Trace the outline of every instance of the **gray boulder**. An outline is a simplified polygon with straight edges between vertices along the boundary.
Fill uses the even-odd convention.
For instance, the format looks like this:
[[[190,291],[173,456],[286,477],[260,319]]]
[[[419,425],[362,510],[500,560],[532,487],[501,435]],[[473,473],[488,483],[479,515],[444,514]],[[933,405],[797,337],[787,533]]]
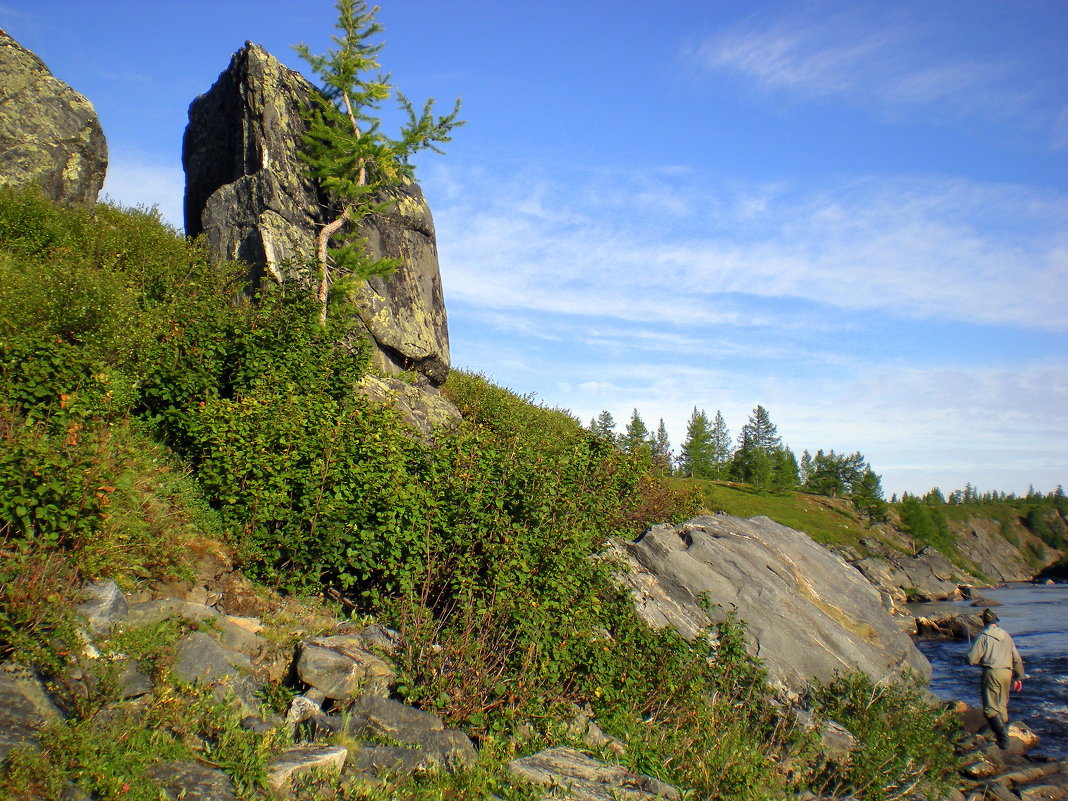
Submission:
[[[246,43],[208,92],[192,101],[182,149],[186,173],[185,226],[190,237],[203,233],[215,259],[241,259],[252,265],[251,280],[295,281],[310,284],[317,280],[317,267],[313,266],[316,232],[323,222],[336,216],[336,206],[307,175],[297,153],[307,126],[300,116],[316,89],[305,79],[258,46]],[[435,387],[444,382],[449,370],[448,330],[437,258],[435,233],[430,211],[418,186],[411,183],[380,199],[391,204],[389,212],[369,219],[354,235],[364,237],[374,255],[400,258],[404,264],[391,276],[367,280],[354,298],[360,319],[377,345],[379,366],[389,375],[413,370]]]
[[[301,681],[321,692],[327,698],[338,700],[348,700],[366,694],[386,696],[394,674],[388,662],[366,650],[364,640],[357,635],[339,635],[314,638],[303,643],[297,665],[297,673]]]
[[[471,766],[478,758],[471,740],[462,732],[456,729],[446,729],[442,720],[432,714],[390,699],[372,696],[362,696],[348,709],[345,727],[354,736],[362,738],[370,735],[395,741],[414,748],[426,764],[440,765],[452,769]]]
[[[762,516],[749,520],[720,515],[700,517],[679,526],[657,525],[623,548],[623,560],[630,570],[621,579],[633,591],[639,613],[654,627],[674,626],[686,639],[695,639],[703,629],[732,609],[745,621],[753,653],[765,662],[772,682],[787,690],[802,690],[812,679],[829,680],[836,674],[861,670],[877,681],[907,671],[929,680],[931,667],[906,634],[899,629],[881,603],[880,594],[856,569],[803,534]],[[702,606],[702,597],[719,606],[711,614]]]
[[[40,58],[0,30],[0,185],[39,185],[48,198],[66,204],[91,204],[96,202],[107,168],[107,145],[96,113],[89,100],[55,77]]]
[[[259,707],[254,695],[260,687],[248,676],[252,669],[252,662],[247,655],[225,648],[211,635],[201,632],[191,632],[180,639],[177,644],[173,669],[175,676],[189,683],[212,686],[218,699],[224,702],[232,690],[236,702],[248,713],[255,713]]]

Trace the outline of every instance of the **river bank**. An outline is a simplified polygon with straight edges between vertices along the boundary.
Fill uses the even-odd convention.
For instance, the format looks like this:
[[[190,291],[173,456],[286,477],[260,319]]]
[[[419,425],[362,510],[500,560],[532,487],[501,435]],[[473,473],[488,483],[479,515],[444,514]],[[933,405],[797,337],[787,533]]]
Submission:
[[[1042,738],[1038,752],[1059,758],[1068,757],[1068,585],[1013,584],[998,588],[981,590],[982,597],[991,601],[1001,620],[1000,625],[1012,634],[1024,660],[1026,675],[1022,692],[1013,694],[1010,703],[1010,717],[1024,722]],[[931,690],[943,699],[959,699],[973,705],[978,704],[978,671],[966,661],[968,643],[963,640],[922,640],[916,645],[932,664]],[[941,613],[975,614],[981,607],[972,606],[970,601],[936,602],[910,605],[910,610],[919,617]]]

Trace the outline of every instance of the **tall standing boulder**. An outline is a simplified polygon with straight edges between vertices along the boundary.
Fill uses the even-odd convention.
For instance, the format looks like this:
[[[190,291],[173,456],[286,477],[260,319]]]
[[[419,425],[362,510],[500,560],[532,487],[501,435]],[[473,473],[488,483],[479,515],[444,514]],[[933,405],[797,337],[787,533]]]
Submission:
[[[107,168],[107,150],[106,141],[94,108],[86,98],[55,77],[40,58],[0,30],[0,185],[39,185],[47,197],[64,204],[91,204],[96,202]]]
[[[252,265],[252,280],[315,282],[315,236],[322,223],[336,216],[336,207],[308,174],[298,154],[307,125],[301,115],[317,88],[257,45],[246,43],[209,91],[192,101],[183,147],[183,161],[186,173],[185,226],[189,236],[203,233],[214,258],[243,260]],[[392,192],[390,210],[367,220],[359,230],[374,255],[399,258],[403,265],[390,276],[365,281],[355,299],[358,314],[376,344],[379,364],[388,375],[415,370],[435,386],[444,382],[449,370],[448,334],[432,215],[418,185],[408,184]]]

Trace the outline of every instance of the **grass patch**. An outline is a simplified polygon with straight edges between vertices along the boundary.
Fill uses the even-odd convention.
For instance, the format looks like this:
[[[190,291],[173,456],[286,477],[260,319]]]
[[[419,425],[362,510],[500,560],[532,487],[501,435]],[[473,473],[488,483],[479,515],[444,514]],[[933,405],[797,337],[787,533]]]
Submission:
[[[722,512],[736,517],[748,518],[764,515],[781,524],[803,532],[816,541],[826,545],[845,545],[858,547],[862,538],[879,537],[879,531],[867,526],[848,501],[797,492],[778,494],[759,494],[747,486],[729,482],[695,479],[673,478],[669,481],[681,490],[696,490],[702,506],[709,512]]]

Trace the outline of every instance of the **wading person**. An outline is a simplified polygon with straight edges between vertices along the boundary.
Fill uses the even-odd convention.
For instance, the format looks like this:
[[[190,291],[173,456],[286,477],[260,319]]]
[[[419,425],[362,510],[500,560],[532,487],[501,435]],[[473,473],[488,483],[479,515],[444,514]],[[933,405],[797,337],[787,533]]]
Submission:
[[[968,664],[982,666],[981,692],[984,715],[996,736],[999,747],[1004,750],[1008,748],[1008,702],[1010,690],[1020,692],[1024,672],[1023,662],[1010,635],[997,625],[998,616],[988,607],[980,616],[985,626],[968,653]]]

